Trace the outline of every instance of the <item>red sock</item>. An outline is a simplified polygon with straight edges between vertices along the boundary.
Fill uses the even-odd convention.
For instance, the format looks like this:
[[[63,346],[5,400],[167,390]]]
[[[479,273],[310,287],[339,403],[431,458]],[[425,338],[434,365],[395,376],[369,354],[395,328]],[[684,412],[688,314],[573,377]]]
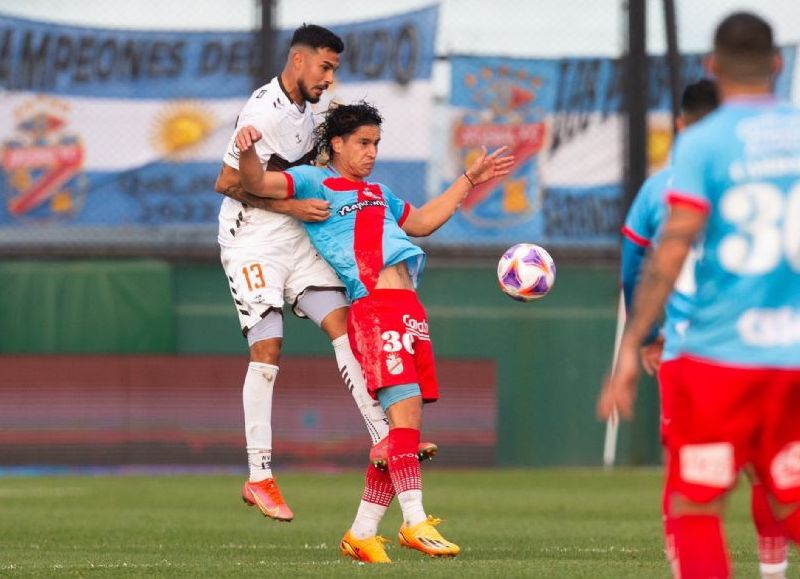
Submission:
[[[362,496],[362,500],[379,505],[388,507],[395,495],[394,487],[390,476],[387,471],[381,470],[370,464],[367,469],[366,473],[364,490]]]
[[[389,430],[388,455],[388,468],[394,490],[398,494],[410,490],[421,490],[421,474],[417,451],[420,439],[420,434],[419,430],[408,428],[394,428]]]
[[[685,515],[675,518],[675,532],[678,561],[681,579],[726,579],[730,577],[730,567],[722,533],[720,517],[713,515]]]
[[[778,564],[784,562],[788,556],[788,542],[782,525],[776,518],[769,504],[766,490],[762,484],[753,484],[751,491],[751,508],[754,524],[756,528],[758,541],[759,561],[763,564]]]
[[[784,530],[787,536],[798,545],[800,545],[800,508],[796,508],[789,517],[786,518],[782,521]]]
[[[662,517],[665,541],[665,552],[667,560],[674,572],[677,560],[675,530],[676,520],[670,513],[671,501],[673,490],[668,476],[664,484],[662,500]]]

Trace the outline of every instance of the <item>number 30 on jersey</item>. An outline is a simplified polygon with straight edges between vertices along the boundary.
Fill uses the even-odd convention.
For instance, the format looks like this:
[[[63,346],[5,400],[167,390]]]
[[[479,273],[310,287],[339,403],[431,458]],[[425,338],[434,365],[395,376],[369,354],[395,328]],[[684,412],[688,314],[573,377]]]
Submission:
[[[800,272],[800,182],[796,182],[786,197],[778,187],[769,183],[747,183],[728,190],[721,200],[720,213],[723,219],[737,227],[736,231],[729,234],[721,240],[718,251],[721,265],[730,272],[741,275],[755,275],[768,273],[780,264],[781,259],[785,257],[793,271]]]

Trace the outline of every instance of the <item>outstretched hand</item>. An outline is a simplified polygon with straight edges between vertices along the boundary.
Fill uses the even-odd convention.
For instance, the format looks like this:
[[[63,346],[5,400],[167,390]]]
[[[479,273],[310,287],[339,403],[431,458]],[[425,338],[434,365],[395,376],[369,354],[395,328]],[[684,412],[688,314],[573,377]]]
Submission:
[[[475,185],[488,181],[492,179],[508,175],[515,160],[515,156],[507,154],[510,150],[510,147],[506,146],[501,147],[488,156],[486,146],[482,146],[482,153],[472,164],[465,173],[469,180]]]
[[[262,138],[262,133],[254,127],[250,125],[246,125],[239,130],[235,137],[235,143],[237,148],[240,152],[244,152],[248,150],[257,142]]]

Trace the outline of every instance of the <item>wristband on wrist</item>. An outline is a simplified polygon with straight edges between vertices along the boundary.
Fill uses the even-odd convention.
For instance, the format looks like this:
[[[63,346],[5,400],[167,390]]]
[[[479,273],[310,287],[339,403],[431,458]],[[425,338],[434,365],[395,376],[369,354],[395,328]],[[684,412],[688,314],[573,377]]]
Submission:
[[[470,178],[465,171],[464,173],[463,171],[463,176],[464,176],[473,188],[475,185],[475,183]]]

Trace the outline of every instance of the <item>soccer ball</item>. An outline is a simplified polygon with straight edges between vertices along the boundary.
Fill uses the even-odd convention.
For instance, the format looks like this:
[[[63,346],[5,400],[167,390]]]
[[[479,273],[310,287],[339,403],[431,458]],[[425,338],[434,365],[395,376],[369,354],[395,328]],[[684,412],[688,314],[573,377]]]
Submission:
[[[520,301],[531,301],[545,296],[553,287],[555,280],[556,268],[554,262],[548,252],[538,245],[527,243],[520,243],[509,248],[501,257],[498,264],[497,272],[500,289],[511,298]]]

